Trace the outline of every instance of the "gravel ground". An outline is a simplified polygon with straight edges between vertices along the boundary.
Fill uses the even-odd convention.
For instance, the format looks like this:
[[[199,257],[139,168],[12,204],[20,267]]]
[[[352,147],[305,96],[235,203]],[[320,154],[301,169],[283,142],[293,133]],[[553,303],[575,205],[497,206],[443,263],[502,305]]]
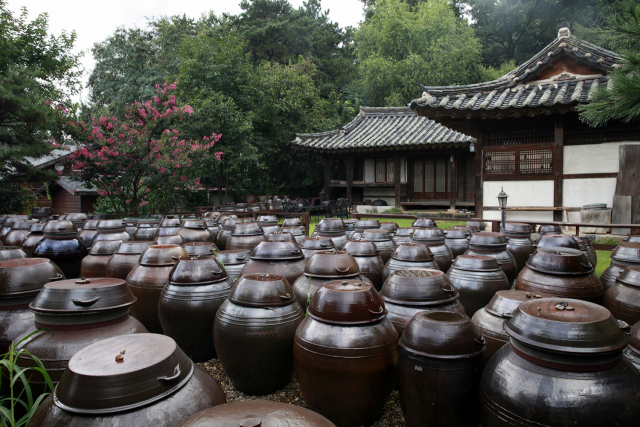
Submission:
[[[290,383],[283,388],[271,394],[263,396],[253,396],[247,395],[235,389],[226,375],[220,363],[217,359],[211,359],[210,361],[199,364],[217,380],[222,387],[225,393],[228,402],[248,400],[255,400],[262,399],[292,404],[303,407],[306,407],[295,373]],[[404,417],[400,407],[398,392],[394,391],[389,398],[385,406],[382,417],[373,425],[377,427],[405,427]]]

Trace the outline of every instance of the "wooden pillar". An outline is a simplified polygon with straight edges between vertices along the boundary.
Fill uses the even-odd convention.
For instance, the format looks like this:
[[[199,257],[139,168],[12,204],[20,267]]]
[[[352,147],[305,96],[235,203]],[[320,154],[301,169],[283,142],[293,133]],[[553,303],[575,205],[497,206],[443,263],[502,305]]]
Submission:
[[[456,153],[452,152],[449,159],[450,169],[450,177],[451,181],[450,186],[450,209],[453,213],[456,209],[457,189],[457,173],[456,166],[457,158]]]
[[[562,207],[563,203],[563,155],[564,133],[564,126],[563,117],[558,117],[555,122],[554,144],[553,161],[554,187],[554,207]],[[563,211],[559,210],[553,211],[553,221],[563,221]]]
[[[331,160],[329,157],[325,157],[324,160],[324,196],[326,201],[330,200],[330,186],[331,176],[330,172]]]
[[[398,208],[400,207],[401,199],[401,176],[400,155],[394,155],[394,174],[395,196],[395,207]]]
[[[353,173],[353,159],[354,158],[350,157],[346,159],[346,186],[347,198],[350,202],[352,199],[352,195]]]
[[[475,217],[479,219],[483,219],[483,171],[484,167],[483,156],[483,140],[484,132],[481,130],[475,134],[477,139],[475,157],[476,164],[475,189]]]

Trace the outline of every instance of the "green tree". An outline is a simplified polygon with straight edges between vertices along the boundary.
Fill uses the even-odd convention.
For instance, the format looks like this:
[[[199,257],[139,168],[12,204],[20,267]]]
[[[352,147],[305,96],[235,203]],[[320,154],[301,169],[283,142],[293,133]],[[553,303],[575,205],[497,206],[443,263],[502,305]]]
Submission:
[[[367,106],[396,106],[405,104],[417,96],[418,84],[437,85],[464,84],[478,80],[481,57],[481,45],[468,24],[456,16],[453,10],[446,0],[430,0],[421,2],[413,6],[399,0],[379,0],[369,7],[373,12],[356,33],[357,49],[360,74],[359,84],[366,98]]]

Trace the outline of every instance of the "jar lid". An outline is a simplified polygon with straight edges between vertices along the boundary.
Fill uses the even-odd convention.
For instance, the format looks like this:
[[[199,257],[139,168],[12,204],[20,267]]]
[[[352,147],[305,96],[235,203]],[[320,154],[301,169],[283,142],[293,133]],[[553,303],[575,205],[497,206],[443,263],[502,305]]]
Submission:
[[[451,268],[468,271],[481,271],[485,272],[490,271],[497,271],[501,269],[496,258],[490,256],[478,255],[460,255],[455,258]]]
[[[495,232],[479,232],[472,235],[469,241],[469,246],[486,247],[504,247],[508,244],[508,240],[504,234]]]
[[[236,224],[240,224],[243,221],[237,218],[225,218],[223,222],[221,224],[221,228],[225,230],[232,230],[235,228]],[[220,224],[220,220],[218,223]]]
[[[224,266],[228,265],[245,264],[250,260],[250,249],[236,249],[232,250],[217,251],[215,254],[216,258],[222,262]]]
[[[348,241],[344,248],[345,251],[350,253],[353,256],[376,256],[380,253],[373,241],[365,240],[357,240],[355,241]]]
[[[75,223],[78,222],[82,223],[88,219],[88,217],[86,213],[79,213],[75,212],[77,213],[71,213],[67,215],[65,219],[69,221],[71,221]]]
[[[478,230],[480,230],[485,229],[486,225],[485,225],[484,221],[467,221],[466,224],[467,227],[474,226],[478,228]]]
[[[39,221],[35,220],[25,220],[21,221],[15,221],[11,227],[11,230],[29,230],[30,226],[39,224]]]
[[[160,224],[161,220],[158,218],[146,218],[142,219],[138,219],[137,226],[140,228],[147,228],[156,227]]]
[[[399,261],[416,262],[427,262],[433,260],[433,256],[432,252],[429,247],[421,244],[411,243],[402,243],[397,246],[392,255],[392,258]]]
[[[282,226],[285,227],[301,226],[303,227],[304,225],[300,218],[288,218],[284,220]]]
[[[459,294],[445,273],[439,270],[422,268],[411,268],[413,269],[396,270],[389,276],[383,285],[380,294],[385,301],[402,305],[419,306],[442,304],[459,299]]]
[[[436,228],[417,228],[414,232],[411,239],[417,242],[436,243],[444,243],[445,235],[442,229]]]
[[[305,237],[302,242],[300,247],[303,249],[325,250],[334,249],[335,247],[332,239],[328,237]]]
[[[29,232],[32,233],[42,233],[44,228],[45,224],[39,223],[31,223],[28,229]]]
[[[325,218],[320,221],[316,226],[315,231],[319,233],[338,233],[346,231],[346,226],[341,218]]]
[[[464,239],[466,240],[469,236],[470,232],[469,234],[468,230],[458,229],[448,229],[444,231],[446,239]]]
[[[586,256],[583,252],[577,249],[567,248],[559,248],[548,247],[537,249],[529,258],[526,264],[527,267],[538,272],[556,275],[587,275],[593,273],[594,269]]]
[[[178,234],[175,234],[171,235],[159,236],[155,238],[155,244],[160,245],[183,245],[185,244],[185,240],[183,236]]]
[[[612,259],[620,261],[624,261],[632,263],[640,263],[640,243],[625,243],[616,247],[612,253],[611,256]]]
[[[169,277],[168,282],[174,285],[203,285],[223,281],[227,278],[227,272],[215,257],[208,256],[204,257],[196,256],[184,256],[179,259],[171,271]]]
[[[437,226],[436,222],[431,219],[425,218],[418,218],[413,222],[412,227],[415,228],[433,228],[437,227]]]
[[[0,297],[18,296],[29,294],[36,294],[41,290],[45,283],[66,278],[58,266],[48,259],[44,258],[20,258],[10,260],[0,261]]]
[[[349,253],[345,251],[340,251],[331,250],[327,251],[318,251],[312,257],[308,259],[305,268],[304,273],[312,277],[331,278],[338,278],[354,276],[360,273],[359,265],[353,256]]]
[[[83,224],[82,229],[85,230],[97,230],[97,226],[100,221],[101,220],[95,219],[89,219]]]
[[[102,231],[115,232],[125,231],[126,227],[126,223],[123,220],[119,219],[117,220],[102,220],[98,223],[97,228],[98,232]]]
[[[508,222],[505,225],[505,229],[503,230],[504,234],[509,235],[528,237],[531,233],[531,229],[529,224]]]
[[[277,307],[290,305],[296,302],[295,294],[292,287],[284,277],[270,274],[250,274],[246,275],[242,275],[233,286],[229,294],[229,301],[235,304],[252,307]]]
[[[45,237],[49,236],[56,237],[71,237],[69,238],[77,237],[78,232],[76,227],[71,221],[61,220],[53,220],[48,222],[47,222],[43,230]]]
[[[367,220],[358,220],[355,224],[355,229],[357,230],[374,229],[380,229],[380,224],[379,220],[371,219]]]
[[[101,256],[110,256],[114,254],[117,250],[120,245],[124,241],[120,240],[101,240],[94,243],[91,247],[89,253],[90,255]]]
[[[467,230],[469,233],[469,235],[476,233],[480,231],[478,227],[476,226],[472,226],[466,225],[468,226],[454,226],[454,230],[455,229]]]
[[[486,311],[496,316],[504,318],[511,318],[513,312],[521,303],[542,298],[549,298],[553,295],[541,292],[533,292],[518,290],[503,290],[497,291],[485,309]]]
[[[631,266],[625,268],[619,275],[616,280],[631,286],[640,288],[640,266]]]
[[[139,222],[140,218],[134,217],[127,217],[122,220],[128,225],[130,224],[135,225]]]
[[[390,234],[388,230],[376,229],[365,229],[363,235],[364,239],[373,242],[380,242],[392,240],[390,238]]]
[[[566,235],[548,234],[544,234],[538,241],[536,245],[537,248],[553,247],[556,248],[570,248],[579,250],[580,248],[578,243],[572,236]]]
[[[393,222],[381,222],[380,225],[380,229],[386,230],[390,232],[390,233],[394,233],[397,231],[399,227],[397,223]]]
[[[304,235],[305,231],[305,228],[300,226],[289,226],[285,227],[282,227],[280,231],[284,233],[289,233],[293,235],[294,236],[299,236]]]
[[[144,406],[167,397],[182,387],[191,378],[194,368],[193,363],[177,345],[172,338],[158,334],[138,333],[105,339],[84,348],[71,357],[67,368],[53,394],[54,404],[64,410],[73,413],[98,415],[120,412]]]
[[[562,234],[562,230],[560,225],[553,224],[550,224],[546,225],[540,225],[538,231],[538,233],[542,235],[547,234]]]
[[[266,237],[266,241],[275,242],[292,241],[296,241],[291,233],[278,231],[279,232],[273,232],[267,235]]]
[[[31,310],[37,313],[48,313],[61,314],[97,312],[131,306],[137,300],[123,279],[98,277],[86,279],[68,279],[45,284],[36,298],[29,306]]]
[[[218,251],[217,246],[212,242],[194,242],[190,243],[185,243],[183,246],[187,253],[191,256],[213,256],[214,252]]]
[[[183,220],[182,228],[195,229],[203,229],[207,228],[205,223],[204,220],[198,219],[191,219],[187,220]]]
[[[214,211],[208,211],[203,214],[203,218],[211,218],[215,219],[223,214],[220,213],[222,212]]]
[[[279,242],[263,241],[258,244],[251,252],[251,259],[258,260],[286,260],[303,259],[304,255],[298,245],[293,241],[283,241]]]
[[[7,215],[2,223],[3,228],[4,227],[11,227],[15,222],[29,220],[31,217],[28,215]]]
[[[260,225],[274,225],[278,224],[278,217],[274,215],[260,215],[256,220],[256,222]]]
[[[275,426],[320,427],[336,427],[333,423],[321,415],[308,409],[290,404],[259,399],[253,400],[237,401],[216,406],[197,413],[179,424],[175,427],[208,427],[212,426],[219,427],[258,426],[266,427]]]
[[[128,241],[120,243],[116,251],[117,254],[127,254],[136,255],[141,254],[147,249],[156,243],[152,241]]]
[[[410,227],[399,227],[396,231],[396,237],[411,237],[414,231],[414,229]]]
[[[374,323],[383,319],[387,315],[387,311],[380,295],[370,283],[358,280],[337,280],[324,283],[312,297],[307,310],[309,316],[322,322],[341,325],[350,325]]]
[[[447,359],[458,359],[472,357],[482,354],[485,350],[485,340],[475,324],[466,316],[457,313],[440,311],[434,312],[417,312],[405,327],[399,343],[402,348],[409,352],[429,357]]]
[[[265,231],[255,223],[241,223],[236,225],[231,233],[232,236],[246,236],[263,235]]]
[[[160,227],[165,228],[175,227],[179,227],[181,224],[181,219],[177,217],[172,215],[168,215],[164,217],[160,223]]]
[[[504,325],[505,332],[518,341],[533,347],[558,353],[592,355],[621,350],[627,345],[628,337],[623,332],[620,325],[607,309],[594,303],[578,300],[553,297],[523,302],[513,313],[513,317],[506,321]]]
[[[153,245],[148,248],[141,254],[139,262],[140,265],[151,266],[165,266],[174,265],[182,257],[188,256],[188,254],[184,249],[184,248],[178,245],[165,244],[163,245]]]

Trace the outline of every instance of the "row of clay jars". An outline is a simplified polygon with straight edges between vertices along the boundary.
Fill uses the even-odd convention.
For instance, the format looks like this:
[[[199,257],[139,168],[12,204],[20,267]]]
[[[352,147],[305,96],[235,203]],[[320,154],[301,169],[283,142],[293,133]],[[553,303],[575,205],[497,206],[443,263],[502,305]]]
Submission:
[[[185,220],[180,228],[174,234],[181,235],[186,243],[203,242],[215,242],[215,237],[205,224],[204,220]]]
[[[442,271],[448,271],[452,264],[453,260],[453,253],[445,244],[445,236],[443,231],[438,228],[417,228],[412,235],[412,242],[414,243],[423,244],[429,247],[438,265]]]
[[[98,222],[97,228],[97,232],[92,241],[92,245],[99,241],[106,240],[116,240],[129,241],[134,239],[126,230],[126,224],[123,220],[117,219],[119,220],[102,220]]]
[[[2,222],[2,226],[0,229],[0,242],[5,246],[5,239],[7,235],[11,230],[14,223],[21,221],[28,221],[32,218],[28,215],[6,215]]]
[[[382,282],[384,283],[394,271],[417,268],[440,269],[429,247],[425,245],[413,243],[404,243],[397,246],[391,257],[385,265],[382,274]]]
[[[465,253],[469,247],[469,236],[467,230],[457,229],[450,229],[444,230],[445,236],[445,245],[450,249],[452,253],[454,258]]]
[[[241,224],[236,224],[226,244],[226,249],[230,250],[239,249],[245,249],[252,250],[261,242],[265,241],[265,237],[262,228],[257,225],[257,223],[239,223]]]
[[[4,244],[7,246],[21,246],[27,235],[31,226],[35,224],[39,224],[38,220],[26,220],[24,221],[18,221],[14,222],[10,230],[4,237]]]
[[[393,240],[391,239],[389,231],[380,229],[369,229],[363,231],[361,239],[373,242],[375,245],[383,262],[386,263],[390,258],[397,246]]]
[[[43,230],[44,238],[35,246],[33,253],[36,257],[47,258],[54,262],[63,272],[66,278],[70,279],[80,277],[82,259],[87,255],[88,251],[87,247],[77,238],[77,228],[69,221],[48,221]]]
[[[609,267],[603,271],[600,277],[600,281],[605,292],[614,284],[618,276],[628,267],[636,266],[640,265],[640,243],[631,242],[629,243],[625,243],[616,247],[610,256],[611,258],[611,263]]]
[[[511,253],[507,249],[508,240],[502,233],[486,232],[473,233],[469,241],[469,250],[465,253],[466,255],[489,256],[496,258],[497,262],[511,284],[514,282],[517,276],[517,266],[516,261]]]
[[[251,251],[250,260],[243,268],[241,275],[266,274],[283,277],[290,283],[294,283],[304,272],[306,263],[304,255],[298,245],[293,241],[282,241],[278,242],[264,241],[260,243]]]
[[[368,219],[366,220],[357,220],[354,225],[354,232],[349,239],[354,240],[358,240],[363,237],[364,230],[373,230],[380,229],[380,221],[373,219]]]
[[[375,243],[370,241],[361,239],[356,241],[348,241],[344,249],[352,255],[358,264],[361,275],[367,277],[371,282],[376,290],[380,291],[382,287],[383,281],[382,277],[384,268],[384,263],[380,255],[380,252]]]
[[[516,264],[516,277],[525,266],[528,259],[535,250],[535,248],[531,239],[531,229],[528,224],[518,223],[506,223],[505,226],[504,235],[508,238],[508,242],[506,248],[512,255],[514,257]]]
[[[624,321],[631,325],[640,322],[640,266],[634,266],[625,268],[617,278],[616,282],[605,292],[604,299],[604,306],[613,314],[616,319]]]
[[[306,259],[310,258],[314,253],[319,251],[334,250],[336,249],[332,239],[327,237],[305,237],[302,242],[300,247]]]
[[[341,218],[323,218],[317,225],[314,232],[314,235],[320,237],[327,237],[331,238],[335,246],[339,250],[343,250],[347,242],[346,231],[346,226]]]

